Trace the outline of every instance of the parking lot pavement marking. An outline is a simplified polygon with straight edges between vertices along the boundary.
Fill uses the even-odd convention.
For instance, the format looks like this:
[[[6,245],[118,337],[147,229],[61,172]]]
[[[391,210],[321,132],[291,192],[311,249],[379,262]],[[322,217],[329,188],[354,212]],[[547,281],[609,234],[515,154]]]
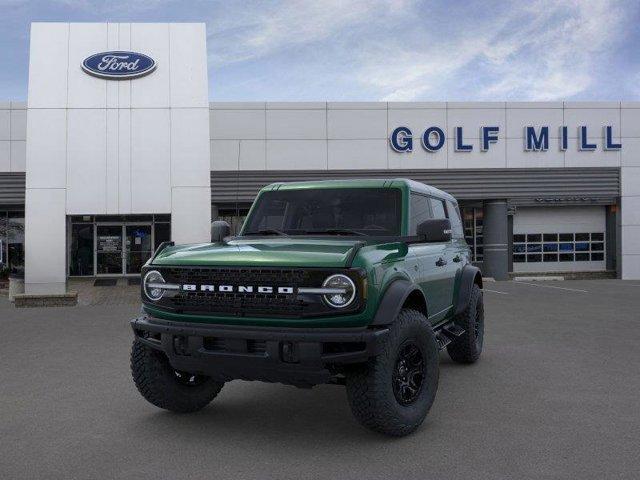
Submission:
[[[483,291],[485,291],[499,294],[506,295],[510,295],[508,294],[510,293],[504,292],[483,288]]]
[[[547,288],[557,289],[576,292],[589,293],[587,290],[569,288],[565,287],[561,287],[549,285],[545,285],[533,283],[524,282],[520,281],[515,281],[514,283],[518,284],[522,284],[536,287]]]

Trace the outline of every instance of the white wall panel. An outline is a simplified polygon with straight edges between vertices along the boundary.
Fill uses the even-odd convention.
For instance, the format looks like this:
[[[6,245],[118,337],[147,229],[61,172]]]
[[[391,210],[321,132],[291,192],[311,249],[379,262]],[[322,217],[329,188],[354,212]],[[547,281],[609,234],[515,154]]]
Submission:
[[[62,109],[30,109],[27,118],[28,126],[28,138],[26,151],[27,159],[27,171],[26,184],[27,188],[66,188],[67,127],[66,110]]]
[[[544,126],[549,126],[549,138],[558,138],[560,135],[560,128],[563,124],[563,112],[562,108],[547,109],[537,108],[507,108],[506,113],[506,130],[505,134],[507,138],[523,138],[524,134],[524,127],[529,126],[536,127],[536,132],[539,132],[539,127]]]
[[[0,140],[0,172],[11,172],[11,141],[4,141]]]
[[[132,209],[132,205],[131,200],[132,196],[131,173],[131,110],[127,109],[120,109],[118,112],[118,203],[119,213],[124,214],[131,213]]]
[[[636,196],[640,195],[640,167],[626,167],[621,169],[621,194],[624,198],[624,196]]]
[[[640,255],[623,254],[622,257],[621,274],[621,278],[625,280],[635,280],[640,279]]]
[[[434,126],[441,128],[445,133],[445,137],[449,138],[447,123],[447,111],[444,109],[415,109],[408,108],[404,109],[392,109],[388,110],[388,126],[387,137],[389,137],[395,128],[402,126],[410,128],[413,135],[413,143],[414,149],[421,149],[421,136],[427,128]]]
[[[25,290],[27,294],[54,293],[64,293],[66,288],[66,253],[65,189],[27,189],[26,194],[25,243],[25,261],[27,267],[25,271]]]
[[[11,140],[11,111],[8,109],[0,109],[0,141],[7,140]]]
[[[329,140],[328,145],[328,169],[383,169],[387,168],[387,141],[384,139],[376,140]]]
[[[626,226],[640,225],[640,195],[636,196],[626,196],[621,207],[621,225]]]
[[[387,111],[380,109],[357,110],[336,109],[327,111],[328,139],[385,139],[387,136]]]
[[[389,148],[387,141],[388,154],[388,168],[393,169],[414,169],[437,168],[447,168],[447,149],[445,144],[442,149],[437,152],[427,152],[419,145],[410,152],[397,152]]]
[[[107,108],[119,108],[119,86],[117,81],[106,81],[106,104]],[[126,50],[119,47],[119,23],[107,23],[107,51],[120,50]]]
[[[594,151],[582,151],[578,150],[576,145],[571,145],[575,140],[569,138],[569,147],[565,153],[565,167],[597,167],[608,166],[615,167],[620,166],[620,151],[604,151],[602,148],[602,138],[588,138],[589,143],[598,143],[598,148]],[[619,142],[619,139],[614,140]]]
[[[623,137],[629,137],[640,138],[640,108],[621,108],[621,130],[616,133],[619,134]]]
[[[578,138],[578,128],[586,125],[589,137],[599,138],[598,144],[602,146],[603,138],[603,126],[612,126],[614,136],[620,136],[621,132],[620,123],[620,108],[565,108],[564,113],[564,123],[568,128],[568,134],[569,138]]]
[[[131,49],[136,52],[146,54],[155,60],[157,66],[154,72],[131,81],[131,108],[168,108],[170,104],[170,58],[169,35],[169,25],[165,23],[132,23],[131,28]],[[192,86],[186,84],[182,87],[187,89]]]
[[[621,153],[621,166],[636,166],[640,167],[640,138],[623,138],[622,141],[623,143]]]
[[[118,103],[120,108],[131,108],[131,80],[119,80],[121,81],[115,82],[118,88]],[[127,51],[131,50],[131,23],[118,23],[118,49],[121,50]]]
[[[242,170],[266,170],[266,140],[240,140],[239,167]]]
[[[11,141],[11,172],[26,172],[26,141]]]
[[[463,134],[465,138],[479,138],[480,132],[480,127],[499,126],[499,139],[504,139],[506,122],[505,108],[449,108],[447,113],[448,117],[449,132],[448,133],[449,138],[453,138],[454,134],[454,127],[463,127]]]
[[[203,107],[208,108],[208,87],[206,38],[205,25],[201,23],[197,24],[170,24],[170,58],[171,64],[170,79],[171,107]]]
[[[279,170],[296,169],[315,169],[322,170],[327,169],[327,140],[267,140],[266,145],[266,161],[267,169]]]
[[[209,123],[209,108],[191,108],[185,109],[171,108],[171,180],[172,186],[210,186],[210,180]]]
[[[265,118],[265,109],[262,110],[210,110],[210,135],[212,140],[221,139],[266,139]]]
[[[172,205],[171,209],[172,213],[172,223],[171,228],[172,236],[172,240],[178,244],[195,243],[206,243],[210,242],[211,236],[210,230],[211,214],[211,195],[209,187],[174,187],[172,193]]]
[[[93,54],[108,51],[107,34],[107,25],[95,23],[71,23],[69,29],[69,47],[68,84],[68,108],[106,108],[106,87],[107,81],[89,75],[82,70],[81,65],[84,59]]]
[[[119,113],[117,109],[106,109],[106,145],[105,168],[105,208],[107,214],[118,214],[119,213],[119,157]]]
[[[72,214],[106,214],[106,172],[106,144],[107,138],[106,109],[69,109],[68,114],[67,175],[67,213]]]
[[[210,144],[211,154],[211,170],[237,170],[239,163],[239,145],[240,141],[236,140],[212,140]]]
[[[11,113],[11,140],[26,140],[26,125],[27,111],[24,109],[17,110],[12,108]]]
[[[507,164],[507,168],[559,168],[564,167],[564,152],[559,150],[559,140],[556,138],[550,138],[549,143],[549,150],[540,152],[534,151],[524,151],[524,138],[506,138],[507,149],[506,156]]]
[[[69,24],[65,23],[31,23],[30,46],[28,100],[29,108],[65,108],[67,104],[67,80],[69,37]]]
[[[326,125],[327,119],[326,110],[266,110],[266,127],[267,139],[285,139],[289,140],[294,139],[325,139],[327,130]]]
[[[170,109],[133,109],[131,115],[131,171],[132,213],[165,213],[171,211],[171,169],[170,146]]]
[[[506,157],[505,140],[500,132],[498,142],[490,145],[488,151],[480,151],[481,144],[479,138],[465,138],[464,142],[473,146],[473,150],[469,152],[457,152],[454,150],[455,140],[447,141],[448,155],[448,168],[506,168]]]
[[[640,225],[623,225],[621,228],[622,241],[623,249],[623,254],[628,255],[640,255]]]

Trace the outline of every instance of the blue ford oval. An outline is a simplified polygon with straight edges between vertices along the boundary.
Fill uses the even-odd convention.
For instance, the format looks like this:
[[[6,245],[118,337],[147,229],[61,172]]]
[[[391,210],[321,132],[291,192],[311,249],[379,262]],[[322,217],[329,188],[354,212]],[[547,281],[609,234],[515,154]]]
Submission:
[[[82,67],[85,72],[94,76],[107,79],[130,79],[140,77],[150,73],[156,68],[156,62],[150,57],[146,55],[134,52],[122,51],[112,51],[94,54],[88,57],[82,62]]]

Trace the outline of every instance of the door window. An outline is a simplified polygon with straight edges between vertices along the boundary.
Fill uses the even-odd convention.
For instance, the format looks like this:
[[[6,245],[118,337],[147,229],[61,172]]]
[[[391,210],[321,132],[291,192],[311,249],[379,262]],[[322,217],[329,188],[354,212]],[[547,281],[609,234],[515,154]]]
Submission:
[[[452,233],[453,238],[464,238],[464,230],[462,224],[462,222],[458,208],[453,202],[447,200],[446,203],[450,221],[451,221]]]
[[[429,198],[423,195],[412,193],[410,197],[410,210],[409,235],[417,235],[417,226],[421,223],[431,218],[431,211],[429,205]]]
[[[435,198],[431,197],[430,200],[433,213],[433,218],[438,219],[443,219],[447,218],[444,202],[440,199]]]

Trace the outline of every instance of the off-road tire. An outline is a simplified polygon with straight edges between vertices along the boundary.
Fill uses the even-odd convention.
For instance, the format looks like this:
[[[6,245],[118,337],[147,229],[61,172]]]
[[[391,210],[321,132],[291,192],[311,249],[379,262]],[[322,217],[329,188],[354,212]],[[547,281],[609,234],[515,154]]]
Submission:
[[[133,380],[138,390],[144,398],[152,404],[160,408],[179,413],[189,413],[199,411],[210,403],[218,394],[225,383],[215,381],[209,377],[197,376],[197,383],[189,384],[179,380],[179,376],[170,364],[166,355],[162,352],[151,348],[136,340],[133,344],[131,354],[131,368]]]
[[[438,385],[439,373],[438,347],[434,333],[428,321],[422,313],[411,309],[403,309],[390,327],[390,331],[381,347],[381,354],[370,359],[366,364],[356,366],[346,372],[346,390],[351,409],[357,420],[364,426],[372,430],[392,436],[402,436],[412,433],[422,424],[434,401]],[[419,391],[411,404],[402,405],[394,392],[394,375],[401,350],[408,342],[417,346],[422,354],[425,370]]]
[[[483,296],[482,291],[477,284],[474,284],[471,291],[469,302],[464,312],[463,312],[454,319],[455,324],[464,329],[465,333],[455,339],[452,343],[447,346],[447,352],[452,360],[459,363],[475,363],[479,358],[481,354],[483,346],[484,330],[484,315]]]

